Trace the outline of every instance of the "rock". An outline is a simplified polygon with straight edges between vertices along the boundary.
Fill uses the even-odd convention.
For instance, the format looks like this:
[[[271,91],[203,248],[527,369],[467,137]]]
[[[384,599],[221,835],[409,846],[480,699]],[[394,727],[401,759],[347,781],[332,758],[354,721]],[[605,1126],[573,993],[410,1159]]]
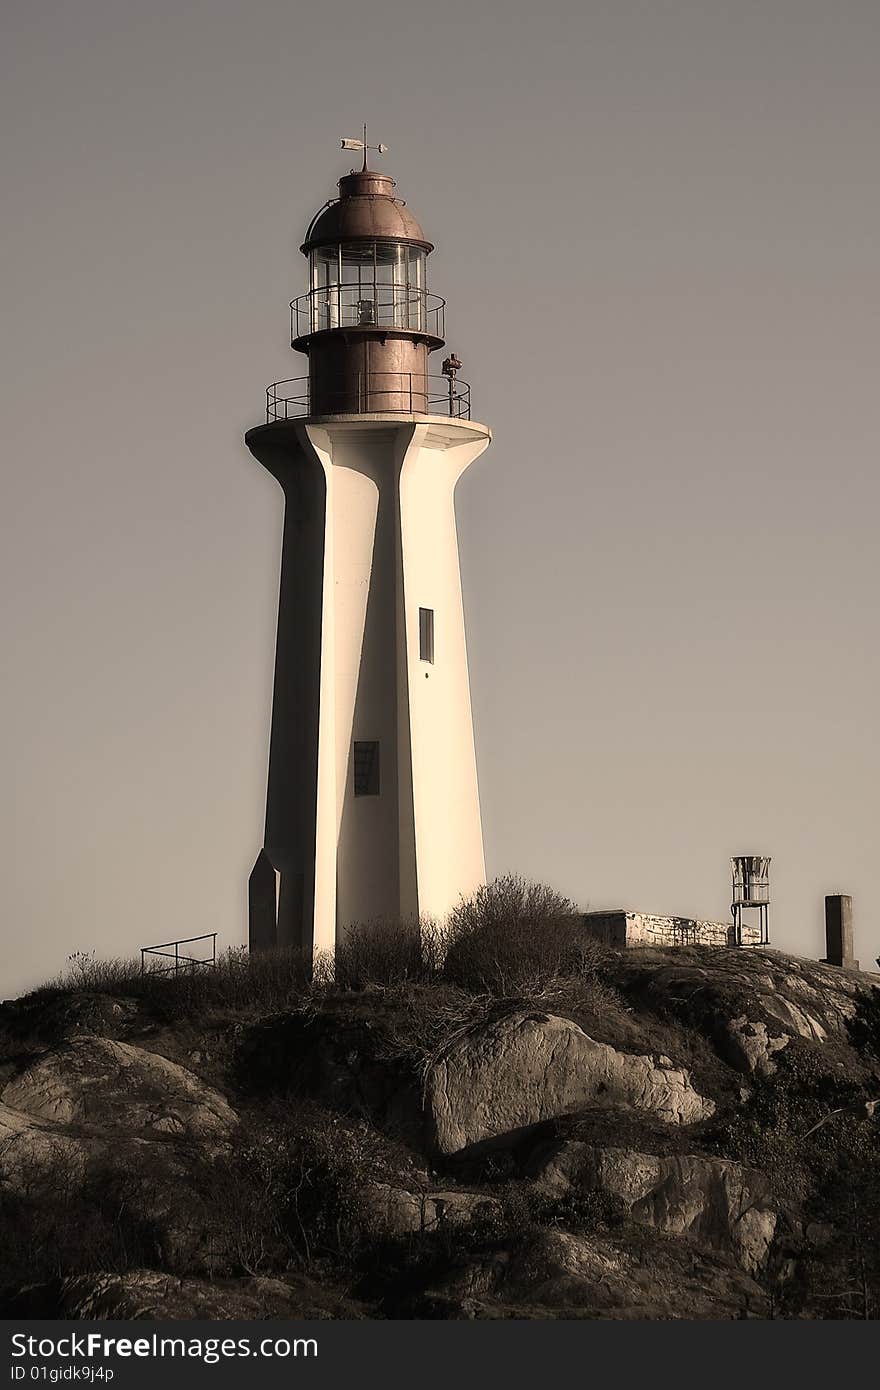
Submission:
[[[854,976],[818,962],[804,961],[770,950],[678,950],[675,962],[669,962],[670,953],[648,948],[625,953],[614,980],[627,994],[666,1008],[689,1025],[698,1027],[710,1038],[724,1060],[739,1070],[765,1076],[774,1074],[773,1052],[782,1050],[793,1036],[821,1046],[830,1039],[851,1046],[851,1025],[859,1011],[869,1003],[874,982],[866,972]]]
[[[771,1036],[766,1023],[751,1021],[746,1015],[719,1021],[715,1039],[719,1053],[730,1065],[741,1071],[767,1077],[775,1073],[776,1065],[772,1056],[789,1045],[790,1039],[787,1034]]]
[[[794,1036],[815,1043],[825,1043],[831,1034],[838,1038],[846,1036],[845,1020],[855,1012],[855,1006],[850,999],[829,990],[823,999],[817,989],[798,976],[787,974],[777,981],[778,988],[772,994],[766,991],[756,993],[747,1000],[748,1012],[732,1015],[730,1009],[716,1018],[713,1031],[715,1044],[720,1055],[731,1065],[744,1072],[769,1077],[776,1072],[775,1054],[786,1048]],[[797,1002],[779,992],[783,985],[801,1000]],[[809,1001],[812,1013],[802,1006]]]
[[[129,1216],[135,1218],[157,1255],[176,1269],[196,1272],[226,1270],[241,1260],[230,1242],[230,1235],[242,1241],[248,1224],[228,1221],[229,1211],[212,1200],[210,1167],[204,1166],[209,1148],[115,1135],[105,1136],[96,1129],[71,1132],[48,1121],[40,1121],[0,1104],[0,1183],[4,1190],[37,1203],[60,1190],[98,1186],[105,1201],[121,1204]]]
[[[816,1019],[805,1012],[798,1004],[777,994],[771,996],[761,995],[758,1000],[759,1006],[774,1019],[789,1029],[796,1035],[811,1041],[825,1042],[828,1036],[827,1029]]]
[[[80,1037],[39,1057],[5,1086],[0,1101],[37,1119],[63,1124],[93,1126],[104,1132],[163,1134],[194,1140],[222,1141],[227,1138],[238,1120],[225,1098],[184,1068],[156,1054],[120,1042],[94,1036]]]
[[[76,1320],[129,1320],[299,1319],[362,1318],[363,1309],[338,1293],[305,1279],[285,1279],[254,1277],[212,1281],[195,1278],[182,1278],[152,1270],[136,1270],[122,1274],[97,1273],[64,1279],[57,1291],[30,1290],[32,1305],[54,1303],[55,1311],[41,1315]]]
[[[435,1230],[442,1225],[468,1225],[479,1217],[500,1211],[500,1204],[494,1199],[481,1194],[454,1190],[414,1192],[385,1183],[374,1182],[363,1188],[364,1205],[370,1214],[370,1225],[374,1233],[399,1236]]]
[[[486,1140],[515,1133],[545,1120],[569,1114],[591,1105],[617,1105],[650,1112],[671,1124],[692,1124],[714,1114],[714,1103],[694,1090],[687,1070],[658,1064],[651,1057],[629,1054],[593,1040],[571,1021],[541,1013],[520,1013],[480,1026],[457,1040],[429,1070],[426,1085],[429,1137],[438,1152],[449,1155]]]
[[[549,1196],[562,1196],[574,1188],[601,1191],[622,1200],[634,1220],[733,1257],[750,1273],[760,1270],[774,1235],[777,1217],[772,1207],[770,1183],[763,1174],[728,1160],[692,1155],[655,1155],[619,1148],[605,1148],[575,1141],[566,1141],[537,1152],[527,1170],[537,1189]]]
[[[29,1116],[0,1102],[0,1180],[12,1190],[19,1191],[27,1189],[39,1171],[50,1166],[73,1166],[77,1172],[82,1172],[88,1152],[82,1142],[51,1125],[39,1123]]]
[[[528,1235],[514,1246],[476,1260],[431,1287],[415,1305],[422,1315],[482,1318],[503,1316],[520,1318],[585,1317],[611,1319],[680,1319],[766,1316],[766,1298],[760,1286],[745,1273],[711,1255],[669,1249],[669,1244],[646,1252],[625,1250],[606,1235],[585,1236],[554,1229]]]

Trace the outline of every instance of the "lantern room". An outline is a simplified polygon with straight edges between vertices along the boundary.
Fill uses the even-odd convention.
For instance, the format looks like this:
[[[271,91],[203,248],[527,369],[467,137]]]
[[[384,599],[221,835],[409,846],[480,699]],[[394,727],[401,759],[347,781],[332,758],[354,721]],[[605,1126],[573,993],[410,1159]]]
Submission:
[[[309,264],[309,290],[291,303],[291,346],[309,355],[308,414],[329,414],[402,412],[428,414],[432,399],[428,375],[428,354],[444,345],[444,300],[427,290],[427,257],[434,248],[404,201],[396,196],[392,177],[366,169],[348,174],[339,181],[339,198],[328,203],[312,220],[301,249]]]

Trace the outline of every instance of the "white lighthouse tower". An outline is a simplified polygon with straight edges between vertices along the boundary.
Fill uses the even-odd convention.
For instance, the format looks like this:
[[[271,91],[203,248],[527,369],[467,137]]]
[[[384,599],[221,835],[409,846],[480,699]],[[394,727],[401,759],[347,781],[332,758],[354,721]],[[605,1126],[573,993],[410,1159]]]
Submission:
[[[429,376],[429,354],[443,347],[445,302],[427,290],[426,262],[433,246],[387,176],[368,169],[365,134],[363,169],[339,180],[339,196],[314,216],[301,249],[309,264],[309,290],[292,304],[291,345],[308,356],[308,378],[276,383],[267,391],[267,422],[247,432],[246,445],[284,490],[285,508],[265,838],[249,882],[250,949],[292,946],[309,953],[331,950],[352,923],[443,915],[485,878],[453,496],[457,480],[490,443],[490,429],[470,419],[469,388],[457,379],[458,359],[446,358],[443,377]]]

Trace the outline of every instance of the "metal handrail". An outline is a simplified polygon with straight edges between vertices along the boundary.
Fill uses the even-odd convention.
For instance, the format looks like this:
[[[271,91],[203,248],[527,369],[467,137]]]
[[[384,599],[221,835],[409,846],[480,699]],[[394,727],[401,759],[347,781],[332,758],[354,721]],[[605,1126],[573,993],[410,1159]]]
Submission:
[[[399,329],[443,340],[445,336],[445,299],[426,290],[397,282],[382,283],[371,281],[365,282],[345,282],[314,288],[293,300],[290,305],[292,342],[317,332],[356,327]]]
[[[441,414],[460,419],[471,419],[470,384],[458,378],[402,372],[371,372],[358,374],[356,392],[359,410],[352,411],[351,402],[355,394],[355,386],[345,387],[334,393],[321,389],[321,414],[376,413],[415,414]],[[272,383],[266,390],[266,422],[307,417],[313,413],[309,377],[301,377]],[[332,409],[334,395],[338,403],[338,411]],[[395,404],[402,396],[407,400],[405,405]]]
[[[146,959],[147,955],[169,958],[174,963],[164,968],[152,967],[151,973],[159,974],[170,973],[179,973],[182,965],[216,967],[216,950],[217,932],[191,937],[141,948],[141,974],[146,973]],[[180,953],[179,947],[203,940],[210,940],[212,944],[210,957],[197,957]],[[174,947],[173,951],[165,948]]]

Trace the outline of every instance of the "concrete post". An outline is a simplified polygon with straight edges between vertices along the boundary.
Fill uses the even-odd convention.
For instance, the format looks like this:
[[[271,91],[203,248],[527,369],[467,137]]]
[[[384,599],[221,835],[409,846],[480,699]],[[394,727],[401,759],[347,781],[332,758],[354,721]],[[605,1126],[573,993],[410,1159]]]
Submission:
[[[852,899],[850,895],[836,894],[825,896],[826,963],[842,968],[859,969],[859,962],[853,957],[853,934]]]

